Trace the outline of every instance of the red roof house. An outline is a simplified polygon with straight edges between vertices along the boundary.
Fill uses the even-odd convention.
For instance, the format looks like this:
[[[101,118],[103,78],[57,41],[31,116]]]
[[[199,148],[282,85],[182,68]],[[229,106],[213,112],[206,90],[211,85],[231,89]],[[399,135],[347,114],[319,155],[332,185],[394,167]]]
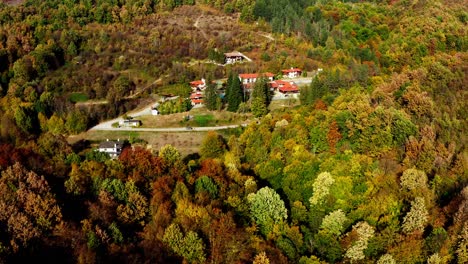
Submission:
[[[204,90],[206,86],[205,79],[202,78],[201,80],[198,80],[190,82],[190,86],[193,88],[191,89],[195,91],[200,90]]]
[[[259,78],[261,76],[265,77],[269,80],[267,81],[273,81],[274,75],[273,73],[268,72],[266,73],[261,74],[255,73],[249,73],[239,74],[239,78],[243,84],[251,83],[255,83],[258,77]]]
[[[288,69],[282,70],[283,75],[286,77],[291,78],[295,78],[300,77],[302,73],[302,69],[298,68],[292,68]]]

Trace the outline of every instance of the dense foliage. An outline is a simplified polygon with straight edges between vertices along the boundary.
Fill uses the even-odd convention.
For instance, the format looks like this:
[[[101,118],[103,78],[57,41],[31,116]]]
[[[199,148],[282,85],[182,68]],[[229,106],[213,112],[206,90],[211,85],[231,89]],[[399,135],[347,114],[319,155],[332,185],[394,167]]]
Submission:
[[[468,242],[467,66],[468,8],[457,1],[272,1],[266,0],[200,1],[193,7],[194,1],[48,1],[27,1],[19,6],[0,5],[0,263],[56,262],[65,263],[151,262],[164,263],[466,263]],[[139,94],[161,82],[165,84],[184,83],[195,78],[233,73],[228,80],[226,99],[228,111],[238,111],[246,102],[235,72],[276,72],[291,66],[304,67],[311,71],[323,66],[309,86],[301,89],[301,106],[267,112],[271,97],[266,82],[260,78],[253,88],[250,108],[259,119],[245,127],[240,134],[224,137],[213,131],[207,133],[198,153],[183,157],[176,148],[167,145],[153,153],[145,148],[127,146],[116,160],[82,145],[83,141],[70,146],[64,135],[78,133],[100,119],[116,115],[138,103]],[[192,30],[202,14],[214,19],[216,10],[200,5],[201,1],[229,14],[239,12],[240,21],[258,21],[258,25],[241,24],[216,33]],[[190,59],[218,58],[214,50],[247,50],[253,58],[264,58],[255,65],[227,66],[222,69],[194,62]],[[159,107],[170,113],[190,108],[189,102],[181,98]],[[76,93],[107,102],[94,106],[79,106]],[[251,29],[277,32],[271,42],[254,42],[262,33]],[[219,96],[211,86],[210,108],[219,109]],[[174,85],[184,93],[186,85]]]

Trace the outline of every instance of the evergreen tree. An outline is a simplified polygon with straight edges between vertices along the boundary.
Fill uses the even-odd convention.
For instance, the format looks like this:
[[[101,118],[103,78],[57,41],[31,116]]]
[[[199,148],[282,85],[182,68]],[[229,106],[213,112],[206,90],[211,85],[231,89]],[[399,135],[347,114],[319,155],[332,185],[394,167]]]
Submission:
[[[268,85],[267,80],[265,77],[260,77],[255,82],[251,97],[252,99],[251,105],[252,111],[256,117],[265,115],[268,111],[267,107],[269,104],[271,100],[271,96]]]
[[[239,79],[235,74],[231,74],[229,78],[231,81],[228,85],[230,86],[226,89],[229,91],[227,95],[227,99],[228,105],[227,110],[232,112],[236,112],[239,108],[240,103],[243,101],[243,88],[241,83]]]
[[[207,109],[212,110],[216,110],[218,105],[217,98],[218,100],[218,95],[217,93],[215,84],[213,84],[211,80],[207,80],[207,87],[205,91],[205,99],[204,99]]]

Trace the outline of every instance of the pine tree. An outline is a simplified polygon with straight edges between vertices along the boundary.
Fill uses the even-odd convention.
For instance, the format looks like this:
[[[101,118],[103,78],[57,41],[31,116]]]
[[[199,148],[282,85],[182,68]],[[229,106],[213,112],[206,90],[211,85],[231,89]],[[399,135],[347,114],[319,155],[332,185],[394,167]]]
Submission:
[[[253,114],[257,117],[259,117],[265,115],[268,111],[267,107],[269,104],[271,100],[271,96],[269,90],[267,79],[263,77],[259,77],[261,78],[258,78],[254,85],[254,86],[251,97],[252,99],[251,106]]]
[[[217,108],[217,101],[218,95],[216,89],[215,84],[212,83],[211,80],[207,80],[207,87],[205,91],[205,104],[208,110],[216,110]]]
[[[230,77],[231,81],[229,85],[228,90],[229,91],[227,99],[228,105],[227,110],[233,112],[237,112],[238,109],[240,104],[243,100],[243,88],[241,83],[238,77],[233,74]]]

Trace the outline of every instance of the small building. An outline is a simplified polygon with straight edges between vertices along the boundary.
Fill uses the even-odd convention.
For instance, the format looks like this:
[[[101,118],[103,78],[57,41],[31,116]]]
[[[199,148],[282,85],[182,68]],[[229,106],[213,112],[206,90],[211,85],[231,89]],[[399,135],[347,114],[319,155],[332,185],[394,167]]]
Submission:
[[[119,125],[122,127],[137,127],[141,126],[141,122],[140,120],[132,119],[124,119],[119,122]]]
[[[249,73],[239,74],[239,78],[242,84],[244,84],[255,83],[258,78],[262,76],[266,78],[267,78],[267,80],[271,82],[274,78],[274,74],[269,72],[261,74],[255,73]]]
[[[159,115],[159,112],[157,108],[153,107],[152,109],[151,107],[151,115]]]
[[[281,80],[277,80],[269,83],[271,88],[271,89],[276,90],[284,94],[292,94],[299,93],[299,89],[297,85],[293,82],[290,82]]]
[[[241,62],[243,62],[245,58],[245,56],[241,53],[237,51],[232,51],[234,52],[224,53],[225,59],[225,64],[231,64]]]
[[[292,67],[289,69],[282,70],[282,73],[284,77],[291,78],[295,78],[300,77],[302,73],[302,69],[296,68],[292,68]]]
[[[111,158],[115,158],[119,156],[122,151],[123,146],[123,142],[118,139],[117,141],[111,141],[108,139],[105,141],[100,143],[97,151],[109,154],[109,155]]]
[[[194,92],[196,93],[192,93],[190,97],[191,102],[192,106],[199,105],[203,104],[203,100],[204,96],[203,93],[199,92]]]
[[[201,91],[205,89],[206,87],[206,83],[204,78],[200,79],[202,80],[197,80],[190,82],[190,85],[192,89],[192,91],[196,92],[197,91]]]

